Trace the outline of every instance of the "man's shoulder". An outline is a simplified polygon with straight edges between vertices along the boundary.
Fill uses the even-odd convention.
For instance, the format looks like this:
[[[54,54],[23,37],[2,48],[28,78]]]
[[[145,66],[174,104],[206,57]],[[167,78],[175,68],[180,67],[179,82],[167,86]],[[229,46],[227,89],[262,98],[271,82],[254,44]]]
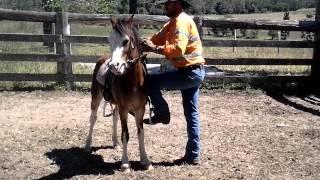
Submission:
[[[189,15],[184,12],[183,12],[178,16],[177,20],[177,24],[180,25],[187,26],[185,25],[189,26],[192,26],[194,24],[194,20],[193,20],[192,16]]]
[[[185,20],[192,21],[193,21],[192,17],[186,13],[185,12],[181,12],[177,19],[178,20],[184,20],[187,21]]]

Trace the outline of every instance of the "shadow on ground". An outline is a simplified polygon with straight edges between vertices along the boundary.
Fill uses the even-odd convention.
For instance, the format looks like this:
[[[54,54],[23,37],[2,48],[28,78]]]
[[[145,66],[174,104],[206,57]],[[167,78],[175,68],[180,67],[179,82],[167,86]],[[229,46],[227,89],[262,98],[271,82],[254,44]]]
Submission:
[[[87,152],[80,148],[76,147],[73,147],[69,149],[55,149],[45,154],[49,159],[53,161],[53,164],[57,165],[59,168],[58,172],[39,178],[39,180],[64,179],[68,179],[80,175],[113,175],[116,171],[120,171],[121,161],[113,162],[105,162],[102,156],[94,154]],[[180,158],[176,160],[171,162],[166,162],[166,161],[154,163],[153,164],[154,167],[164,166],[167,167],[184,165],[184,163],[180,162]],[[142,167],[139,161],[130,161],[132,171],[143,171]],[[105,147],[92,147],[92,152],[97,151],[100,149],[109,149],[113,147],[107,146]]]
[[[277,101],[281,103],[292,107],[298,110],[313,114],[313,115],[320,116],[320,111],[318,107],[319,107],[320,103],[320,95],[317,90],[315,90],[309,82],[303,83],[285,83],[269,82],[266,82],[262,83],[254,83],[250,85],[254,88],[263,90],[269,96]],[[298,99],[302,100],[299,103],[288,97],[293,96],[300,98]]]
[[[87,152],[80,148],[76,147],[73,147],[69,149],[55,149],[45,154],[53,163],[59,167],[58,172],[39,178],[39,180],[64,179],[68,179],[80,175],[113,175],[116,171],[120,171],[121,167],[121,161],[113,162],[105,162],[102,156],[94,154]],[[158,166],[167,166],[165,167],[184,165],[176,160],[172,162],[165,162],[153,163],[153,166],[157,167]],[[143,167],[141,166],[139,161],[130,161],[132,171],[143,171]],[[92,152],[97,151],[101,149],[109,149],[114,148],[110,146],[102,147],[92,147]]]
[[[39,179],[64,179],[71,178],[78,175],[99,175],[97,174],[106,175],[110,175],[114,174],[114,172],[120,168],[120,162],[104,162],[103,156],[89,153],[78,147],[74,147],[69,149],[55,149],[45,154],[49,159],[53,161],[53,164],[56,164],[60,168],[58,172],[49,175]],[[94,151],[100,148],[93,148]]]
[[[267,96],[268,95],[277,101],[284,104],[292,107],[298,110],[313,114],[313,115],[320,116],[320,111],[316,109],[309,107],[308,107],[304,104],[314,104],[318,106],[320,105],[317,103],[320,103],[319,98],[313,95],[300,96],[300,99],[306,102],[303,104],[297,103],[291,100],[287,97],[284,95],[280,95],[268,94],[267,92]],[[309,100],[311,99],[316,99],[314,100]]]

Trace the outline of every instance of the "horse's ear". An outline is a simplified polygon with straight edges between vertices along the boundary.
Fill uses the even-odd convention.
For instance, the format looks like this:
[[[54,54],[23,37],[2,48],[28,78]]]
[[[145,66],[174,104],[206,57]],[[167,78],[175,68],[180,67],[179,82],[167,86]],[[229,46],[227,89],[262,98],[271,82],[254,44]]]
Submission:
[[[116,18],[113,16],[111,16],[111,21],[112,27],[116,27],[115,26],[117,22]]]
[[[132,14],[129,19],[128,21],[131,27],[132,25],[133,27],[133,22],[134,14]]]

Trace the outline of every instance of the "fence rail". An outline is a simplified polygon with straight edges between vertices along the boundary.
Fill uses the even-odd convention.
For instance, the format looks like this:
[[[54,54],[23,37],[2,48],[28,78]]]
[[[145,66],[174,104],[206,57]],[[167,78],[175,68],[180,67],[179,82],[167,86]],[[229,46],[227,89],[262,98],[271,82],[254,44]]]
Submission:
[[[78,63],[95,63],[100,56],[74,55],[68,55],[68,59],[63,59],[64,55],[50,54],[20,54],[6,53],[2,53],[0,56],[0,61],[22,61],[45,62],[65,62],[63,61]],[[312,65],[312,59],[283,59],[255,58],[223,58],[225,59],[217,58],[206,58],[206,65]],[[156,64],[160,64],[163,62],[163,58],[151,57],[153,58],[148,58],[148,63]]]
[[[91,81],[91,75],[85,74],[73,74],[71,65],[76,62],[89,63],[94,63],[99,56],[72,55],[68,49],[71,43],[84,43],[107,44],[109,38],[104,36],[72,35],[68,34],[67,27],[69,23],[79,23],[101,25],[105,25],[110,23],[111,16],[124,16],[122,15],[100,15],[54,12],[17,11],[13,10],[0,9],[0,20],[40,22],[51,23],[55,23],[55,34],[36,34],[0,33],[0,41],[44,42],[55,44],[55,54],[20,54],[0,53],[0,61],[24,61],[47,62],[58,62],[57,74],[16,74],[0,73],[0,81],[61,81],[65,82],[67,86],[72,86],[73,81]],[[320,25],[319,20],[319,2],[317,2],[317,13],[315,21],[278,20],[244,19],[229,18],[221,19],[199,16],[193,16],[201,34],[204,27],[242,29],[260,29],[271,30],[304,31],[315,32],[316,36],[316,41],[271,41],[249,40],[213,40],[203,39],[203,45],[207,47],[261,47],[296,48],[314,48],[314,55],[312,59],[282,59],[276,58],[272,59],[258,58],[233,58],[229,59],[211,58],[206,58],[207,65],[307,65],[312,66],[311,76],[249,76],[245,75],[241,76],[207,76],[206,81],[225,82],[248,82],[256,80],[297,81],[320,78],[319,66],[320,62],[319,47],[319,29]],[[161,25],[169,20],[166,16],[143,15],[135,15],[134,20],[136,24]],[[163,58],[150,58],[149,63],[160,63]]]
[[[29,34],[22,34],[2,33],[0,36],[0,41],[12,41],[35,42],[45,42],[60,43],[63,41],[66,43],[85,43],[104,44],[109,43],[108,37],[104,36],[82,35],[68,35],[63,37],[63,40],[61,35],[53,35],[41,34],[37,35]],[[263,41],[259,40],[209,40],[203,39],[202,42],[204,47],[268,47],[291,48],[316,48],[316,42],[304,41],[290,41],[268,40]]]

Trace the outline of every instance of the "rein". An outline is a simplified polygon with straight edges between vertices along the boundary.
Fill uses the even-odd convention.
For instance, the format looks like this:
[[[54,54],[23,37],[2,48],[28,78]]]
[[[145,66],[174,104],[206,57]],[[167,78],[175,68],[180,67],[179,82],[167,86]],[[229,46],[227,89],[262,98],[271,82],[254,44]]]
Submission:
[[[127,60],[127,62],[130,66],[131,65],[135,63],[137,62],[135,61],[139,61],[138,60],[143,58],[147,56],[147,54],[141,54],[140,56],[131,60]],[[144,61],[144,63],[145,63],[145,62]]]

